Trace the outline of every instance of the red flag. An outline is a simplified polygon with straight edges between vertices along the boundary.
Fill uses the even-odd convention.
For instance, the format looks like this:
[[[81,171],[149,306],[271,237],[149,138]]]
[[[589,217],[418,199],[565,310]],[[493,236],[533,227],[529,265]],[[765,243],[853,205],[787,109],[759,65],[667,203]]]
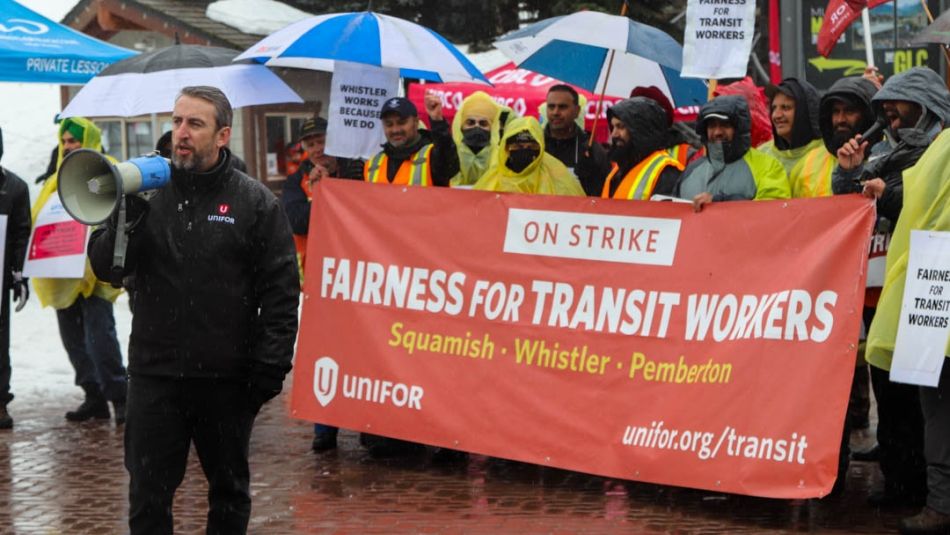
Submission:
[[[779,0],[769,0],[769,49],[770,79],[771,83],[776,85],[780,83],[782,79],[781,59],[780,20],[780,11]]]
[[[817,50],[823,56],[828,57],[840,36],[849,25],[860,16],[861,10],[866,7],[871,9],[890,0],[831,0],[825,10],[823,23],[818,35]]]

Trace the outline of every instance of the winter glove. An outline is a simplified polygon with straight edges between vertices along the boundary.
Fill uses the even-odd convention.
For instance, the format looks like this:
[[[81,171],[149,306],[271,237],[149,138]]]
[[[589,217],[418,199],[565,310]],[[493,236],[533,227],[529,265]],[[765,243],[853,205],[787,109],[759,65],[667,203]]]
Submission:
[[[144,221],[148,214],[150,206],[148,201],[137,195],[130,194],[125,196],[126,210],[126,226],[128,234],[132,234]],[[116,230],[118,223],[118,210],[115,210],[112,215],[109,221],[109,229]]]
[[[585,147],[583,151],[578,156],[578,158],[575,164],[574,173],[578,178],[585,177],[593,177],[598,171],[596,163],[592,155],[590,148]]]
[[[14,302],[16,303],[15,312],[21,311],[25,306],[30,294],[29,289],[28,279],[23,277],[21,272],[13,272],[12,275],[13,284],[12,285]]]
[[[251,376],[249,382],[249,394],[250,406],[255,413],[268,401],[275,397],[282,391],[283,379],[284,374],[275,369],[270,369],[266,366],[259,366],[252,368]]]

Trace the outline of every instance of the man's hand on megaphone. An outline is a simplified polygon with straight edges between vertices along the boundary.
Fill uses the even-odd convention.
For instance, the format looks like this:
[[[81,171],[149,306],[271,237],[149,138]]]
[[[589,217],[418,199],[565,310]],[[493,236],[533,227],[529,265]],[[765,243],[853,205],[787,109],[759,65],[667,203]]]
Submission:
[[[14,310],[17,312],[21,311],[25,306],[30,294],[29,289],[28,279],[23,277],[21,272],[12,272],[12,280],[13,300],[16,305]]]
[[[126,209],[126,231],[130,234],[143,223],[147,216],[150,209],[149,202],[138,195],[127,194],[125,197]],[[116,229],[118,222],[118,210],[115,210],[110,219],[110,228]]]

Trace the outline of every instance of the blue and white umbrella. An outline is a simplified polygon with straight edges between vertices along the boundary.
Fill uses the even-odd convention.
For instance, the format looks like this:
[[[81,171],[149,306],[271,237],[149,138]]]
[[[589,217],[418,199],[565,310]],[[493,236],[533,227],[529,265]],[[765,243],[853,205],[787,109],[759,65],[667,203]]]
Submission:
[[[292,67],[333,72],[335,60],[398,69],[403,78],[417,78],[440,82],[471,81],[488,83],[482,74],[458,49],[437,33],[423,26],[398,18],[370,12],[327,14],[313,17],[296,22],[266,37],[238,56],[235,60],[252,59],[272,67]]]
[[[707,90],[701,80],[681,78],[680,73],[682,65],[682,46],[665,32],[625,17],[590,11],[581,11],[569,15],[550,18],[506,34],[494,42],[495,46],[522,68],[547,75],[598,93],[603,90],[606,77],[606,95],[627,95],[636,86],[656,86],[669,96],[677,107],[705,103]],[[613,64],[607,77],[610,50],[615,51]]]

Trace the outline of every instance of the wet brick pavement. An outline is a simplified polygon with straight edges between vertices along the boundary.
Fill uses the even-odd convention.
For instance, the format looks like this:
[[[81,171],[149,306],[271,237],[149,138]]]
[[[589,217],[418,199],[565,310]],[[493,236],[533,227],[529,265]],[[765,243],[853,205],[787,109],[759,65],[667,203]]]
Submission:
[[[894,533],[899,518],[915,510],[877,511],[863,502],[869,487],[880,480],[876,464],[852,463],[844,495],[823,500],[769,500],[613,480],[566,471],[475,456],[460,464],[438,464],[429,453],[407,459],[379,461],[368,457],[352,432],[342,432],[339,450],[318,455],[309,451],[312,425],[288,417],[286,393],[266,407],[256,423],[251,446],[253,509],[249,532],[259,534],[386,534],[393,533],[474,534],[675,533],[679,534],[808,532],[817,533]],[[0,431],[0,534],[124,534],[127,520],[127,477],[122,464],[122,431],[110,422],[71,424],[62,415],[80,401],[78,391],[74,399],[19,398],[9,407],[17,422],[14,431]],[[176,533],[203,533],[207,490],[193,451],[185,482],[179,490],[175,505]]]

